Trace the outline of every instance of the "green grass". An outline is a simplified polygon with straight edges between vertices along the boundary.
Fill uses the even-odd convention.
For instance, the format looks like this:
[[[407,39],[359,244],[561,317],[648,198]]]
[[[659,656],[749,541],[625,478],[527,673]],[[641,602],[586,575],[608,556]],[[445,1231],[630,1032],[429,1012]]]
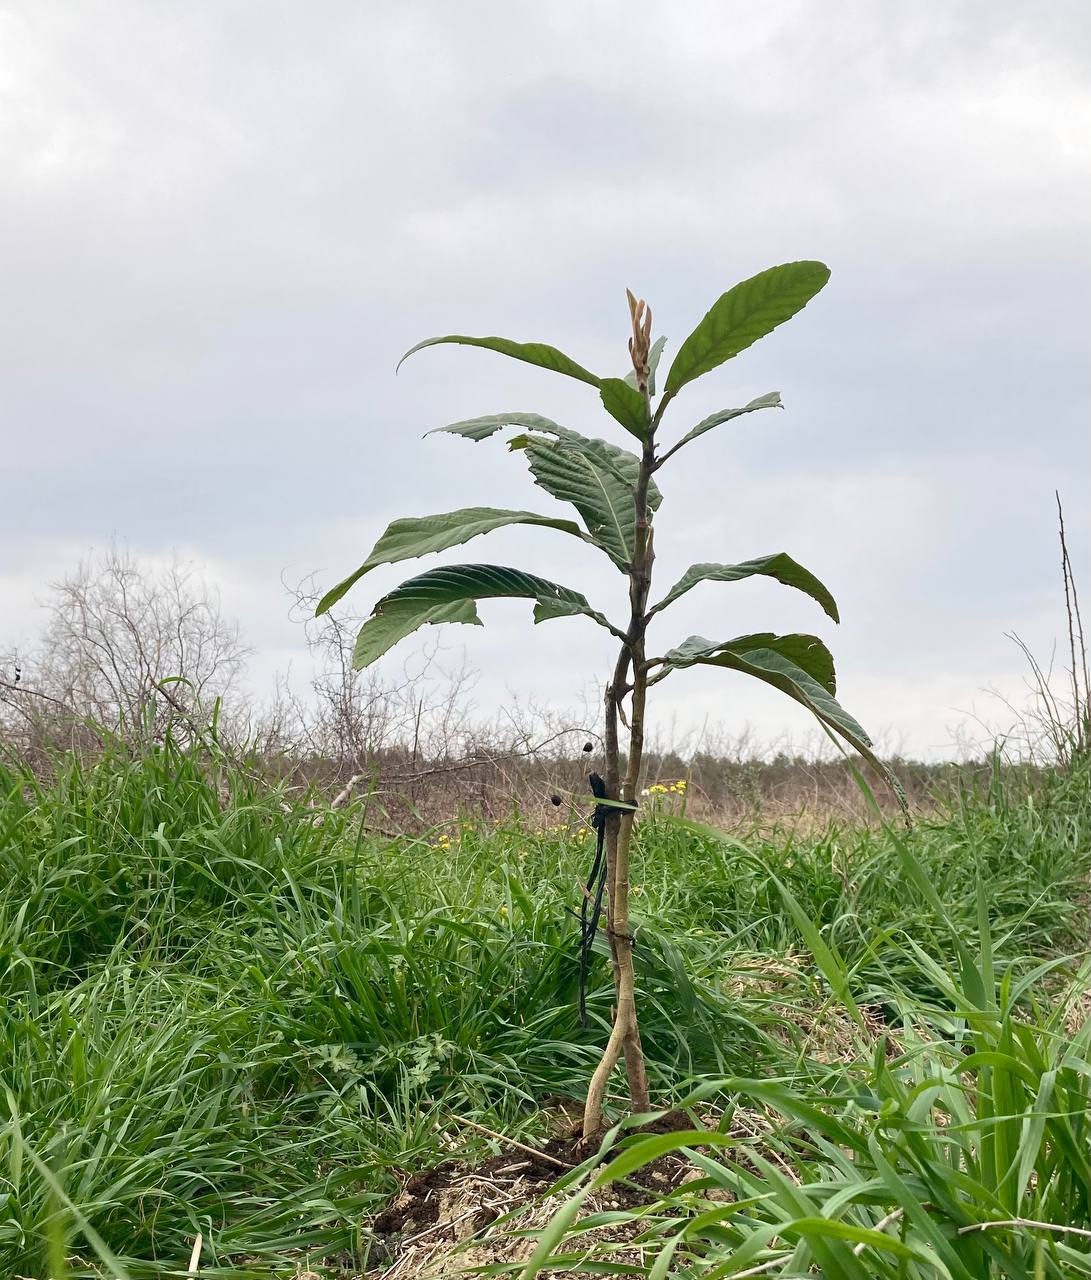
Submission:
[[[360,808],[316,814],[223,762],[216,769],[170,744],[151,757],[66,765],[49,786],[0,770],[0,1276],[68,1274],[142,1277],[184,1273],[195,1236],[203,1235],[202,1276],[290,1275],[297,1260],[350,1276],[367,1265],[366,1215],[397,1187],[399,1172],[439,1161],[452,1114],[516,1136],[536,1133],[542,1098],[582,1094],[604,1035],[611,993],[606,963],[596,965],[588,1030],[577,1020],[574,905],[590,847],[570,828],[548,832],[457,823],[428,839],[376,840],[366,834]],[[903,1178],[980,1159],[979,1143],[954,1144],[926,1122],[915,1100],[941,1079],[949,1115],[956,1117],[966,1052],[1008,1054],[1054,1080],[1053,1110],[1087,1104],[1086,1074],[1058,1026],[1063,969],[1026,981],[1040,958],[1084,946],[1091,837],[1087,776],[1056,777],[1034,792],[1014,791],[1001,775],[907,839],[918,883],[887,833],[832,825],[806,837],[787,829],[727,842],[654,816],[642,825],[634,865],[644,1037],[658,1097],[677,1100],[702,1087],[719,1107],[768,1106],[779,1142],[823,1188],[811,1207],[822,1218],[838,1179],[864,1178],[838,1145],[847,1127],[865,1143],[868,1179],[880,1178],[880,1156]],[[1033,1159],[1033,1195],[1015,1179],[987,1204],[1056,1212],[1056,1196],[1088,1210],[1053,1130],[1021,1114],[1018,1131],[997,1127],[996,1116],[1024,1103],[1025,1076],[1010,1068],[1004,1089],[990,1083],[994,1130],[1019,1151],[1035,1136],[1072,1185],[1046,1180]],[[863,1090],[923,1130],[903,1159],[859,1102]],[[965,1250],[967,1275],[993,1275],[1004,1239],[984,1232]],[[882,1019],[898,1037],[900,1060],[874,1059],[874,1026]],[[967,1012],[968,961],[990,969],[972,996],[988,1015]],[[749,1238],[737,1223],[713,1233],[725,1258]],[[1038,1236],[1028,1230],[1021,1264],[1034,1274]],[[466,1155],[485,1154],[488,1140],[466,1133]],[[677,1260],[699,1256],[697,1245],[677,1244]],[[772,1102],[760,1092],[770,1078],[783,1090]],[[1080,1252],[1076,1237],[1049,1246]]]

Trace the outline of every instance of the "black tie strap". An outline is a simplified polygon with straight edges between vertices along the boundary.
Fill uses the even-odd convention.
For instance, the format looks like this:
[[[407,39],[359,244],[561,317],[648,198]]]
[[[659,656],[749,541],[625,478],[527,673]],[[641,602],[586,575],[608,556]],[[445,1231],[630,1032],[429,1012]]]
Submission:
[[[580,916],[579,973],[579,1012],[581,1025],[587,1027],[586,990],[591,953],[600,922],[607,877],[607,859],[605,851],[605,837],[607,823],[613,813],[621,811],[622,807],[608,804],[597,804],[589,822],[596,833],[596,848],[594,860],[584,888]],[[606,784],[599,774],[593,772],[589,778],[591,792],[597,800],[608,800]]]
[[[579,979],[579,1011],[581,1026],[587,1027],[586,987],[591,951],[600,921],[607,874],[607,862],[604,845],[606,824],[610,814],[610,807],[597,804],[589,822],[596,833],[596,850],[591,870],[585,885],[581,903],[580,924]],[[598,773],[592,773],[589,779],[591,791],[597,799],[606,799],[606,784]]]

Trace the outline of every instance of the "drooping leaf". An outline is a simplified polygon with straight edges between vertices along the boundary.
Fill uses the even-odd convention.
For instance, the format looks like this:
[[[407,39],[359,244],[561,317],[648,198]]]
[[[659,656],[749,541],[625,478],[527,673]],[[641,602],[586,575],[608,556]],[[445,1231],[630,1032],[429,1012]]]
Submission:
[[[725,642],[712,642],[700,636],[691,636],[664,656],[663,670],[654,678],[662,679],[669,671],[695,665],[710,665],[732,666],[735,658],[769,649],[797,667],[828,694],[836,694],[836,678],[833,657],[824,643],[815,635],[792,633],[781,635],[770,633],[757,633],[738,637]],[[720,660],[726,654],[727,660]]]
[[[648,365],[649,369],[648,390],[651,396],[656,395],[656,374],[660,359],[667,340],[666,336],[661,336],[654,341],[649,350]],[[635,370],[630,370],[625,376],[624,380],[630,387],[637,388],[637,380]]]
[[[833,621],[839,622],[838,608],[830,592],[816,577],[784,552],[732,565],[728,564],[702,563],[691,566],[661,601],[652,608],[651,613],[658,613],[702,581],[734,582],[754,576],[768,576],[783,584],[800,590],[816,601]]]
[[[531,471],[537,483],[554,497],[572,504],[579,513],[592,540],[624,571],[632,561],[636,550],[636,517],[634,491],[640,463],[635,456],[604,441],[581,438],[546,441],[528,438],[525,445]],[[649,486],[648,505],[653,512],[661,502],[661,493],[653,486]]]
[[[358,580],[375,567],[439,552],[501,527],[517,524],[543,526],[563,531],[586,541],[586,537],[574,522],[540,515],[531,512],[475,507],[425,517],[398,519],[390,524],[367,558],[356,571],[330,590],[321,600],[316,610],[316,616],[320,616],[341,599]]]
[[[697,665],[718,666],[752,676],[780,690],[812,712],[820,722],[850,746],[882,775],[894,791],[903,809],[907,811],[904,792],[898,780],[875,754],[871,740],[856,720],[834,698],[836,687],[832,657],[820,640],[813,636],[757,634],[719,643],[710,642],[699,636],[691,636],[684,643],[665,655],[662,669],[653,679],[658,681],[674,670]]]
[[[542,343],[521,343],[497,336],[475,337],[460,335],[446,335],[425,340],[410,348],[399,360],[397,368],[414,353],[431,346],[443,344],[469,345],[488,349],[521,361],[574,378],[595,387],[599,386],[599,379],[553,346]]]
[[[380,600],[358,634],[352,663],[357,670],[368,666],[402,639],[427,623],[457,622],[481,625],[475,606],[477,600],[489,598],[527,598],[536,601],[535,621],[581,614],[589,617],[607,629],[614,630],[602,614],[594,610],[582,594],[524,571],[500,566],[475,564],[450,566],[434,569],[408,580]]]
[[[600,382],[600,395],[603,405],[607,412],[629,432],[642,442],[646,438],[648,420],[647,403],[644,396],[635,388],[622,379],[608,378]]]
[[[740,283],[721,296],[682,345],[669,371],[665,388],[666,395],[674,395],[686,384],[741,352],[793,316],[825,285],[830,275],[829,269],[820,262],[802,261],[775,266]]]
[[[783,408],[779,392],[772,392],[759,397],[740,408],[719,411],[704,419],[682,437],[668,452],[668,456],[713,428],[742,415],[761,409],[776,407]]]

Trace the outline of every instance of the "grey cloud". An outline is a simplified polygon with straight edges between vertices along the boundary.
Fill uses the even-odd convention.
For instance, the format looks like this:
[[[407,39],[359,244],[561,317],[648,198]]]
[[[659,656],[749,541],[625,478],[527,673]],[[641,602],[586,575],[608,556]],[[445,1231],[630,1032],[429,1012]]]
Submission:
[[[672,351],[722,288],[775,261],[817,255],[833,266],[833,282],[796,322],[678,399],[673,429],[773,388],[783,392],[787,412],[724,430],[679,458],[663,520],[678,540],[677,561],[788,550],[823,573],[846,604],[839,666],[873,704],[854,707],[866,722],[935,673],[935,703],[913,711],[912,741],[934,746],[952,717],[943,692],[1012,678],[1004,630],[1027,628],[1048,644],[1055,571],[1050,504],[1055,485],[1068,494],[1074,551],[1085,565],[1091,553],[1086,501],[1087,332],[1091,22],[1083,4],[839,5],[606,4],[281,7],[240,2],[167,8],[121,3],[99,12],[27,3],[0,5],[0,409],[6,482],[0,517],[0,607],[24,595],[18,566],[117,534],[147,553],[183,546],[233,569],[276,604],[251,612],[257,645],[282,650],[292,642],[274,623],[282,568],[342,573],[395,515],[508,499],[551,508],[502,449],[420,437],[446,420],[511,407],[540,410],[580,428],[607,432],[593,393],[481,352],[429,350],[392,375],[397,356],[421,336],[457,329],[552,340],[601,373],[625,369],[626,284],[649,296]],[[811,625],[774,593],[708,590],[677,625],[775,617],[778,625]],[[543,539],[513,535],[484,549],[598,590],[611,580]],[[542,691],[555,695],[578,662],[600,662],[594,640],[572,640],[564,665],[550,668],[551,633],[537,631]],[[501,607],[496,634],[469,636],[471,659],[499,663],[526,619]],[[705,688],[696,674],[678,703],[691,718]]]

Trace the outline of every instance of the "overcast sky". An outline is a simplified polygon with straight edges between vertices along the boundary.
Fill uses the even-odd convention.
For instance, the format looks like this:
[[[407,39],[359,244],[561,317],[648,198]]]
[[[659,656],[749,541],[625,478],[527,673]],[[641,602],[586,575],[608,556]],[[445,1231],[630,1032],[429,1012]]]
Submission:
[[[1084,0],[894,3],[556,0],[552,3],[305,3],[0,1],[0,645],[33,637],[46,584],[113,537],[140,556],[199,560],[257,651],[256,684],[304,654],[281,582],[315,571],[327,586],[357,565],[390,518],[479,504],[562,512],[497,440],[480,445],[422,433],[457,418],[521,408],[624,442],[589,388],[483,351],[450,347],[421,352],[394,377],[396,358],[419,338],[452,331],[551,341],[603,376],[626,370],[626,285],[650,299],[669,357],[723,289],[775,262],[818,257],[833,269],[828,288],[794,321],[680,395],[667,420],[668,439],[710,412],[779,389],[787,412],[753,414],[704,437],[664,473],[657,570],[666,586],[690,563],[789,551],[832,586],[844,619],[837,629],[805,598],[771,584],[704,585],[662,619],[662,648],[694,631],[716,638],[760,629],[819,631],[837,656],[842,700],[883,742],[924,756],[949,752],[955,727],[973,712],[1004,722],[988,687],[1019,697],[1023,666],[1006,632],[1015,630],[1046,657],[1064,622],[1051,495],[1061,488],[1078,563],[1091,565],[1088,507],[1088,305],[1091,264],[1091,9]],[[443,641],[483,672],[478,701],[498,706],[511,690],[569,705],[609,666],[609,640],[583,619],[532,627],[522,602],[484,605],[487,629],[448,628]],[[810,731],[803,711],[739,677],[689,671],[656,690],[652,713],[687,727],[708,719],[770,738]],[[615,576],[559,534],[524,528],[446,555],[516,564],[620,605]],[[371,575],[352,597],[363,613],[381,591],[436,560]]]

